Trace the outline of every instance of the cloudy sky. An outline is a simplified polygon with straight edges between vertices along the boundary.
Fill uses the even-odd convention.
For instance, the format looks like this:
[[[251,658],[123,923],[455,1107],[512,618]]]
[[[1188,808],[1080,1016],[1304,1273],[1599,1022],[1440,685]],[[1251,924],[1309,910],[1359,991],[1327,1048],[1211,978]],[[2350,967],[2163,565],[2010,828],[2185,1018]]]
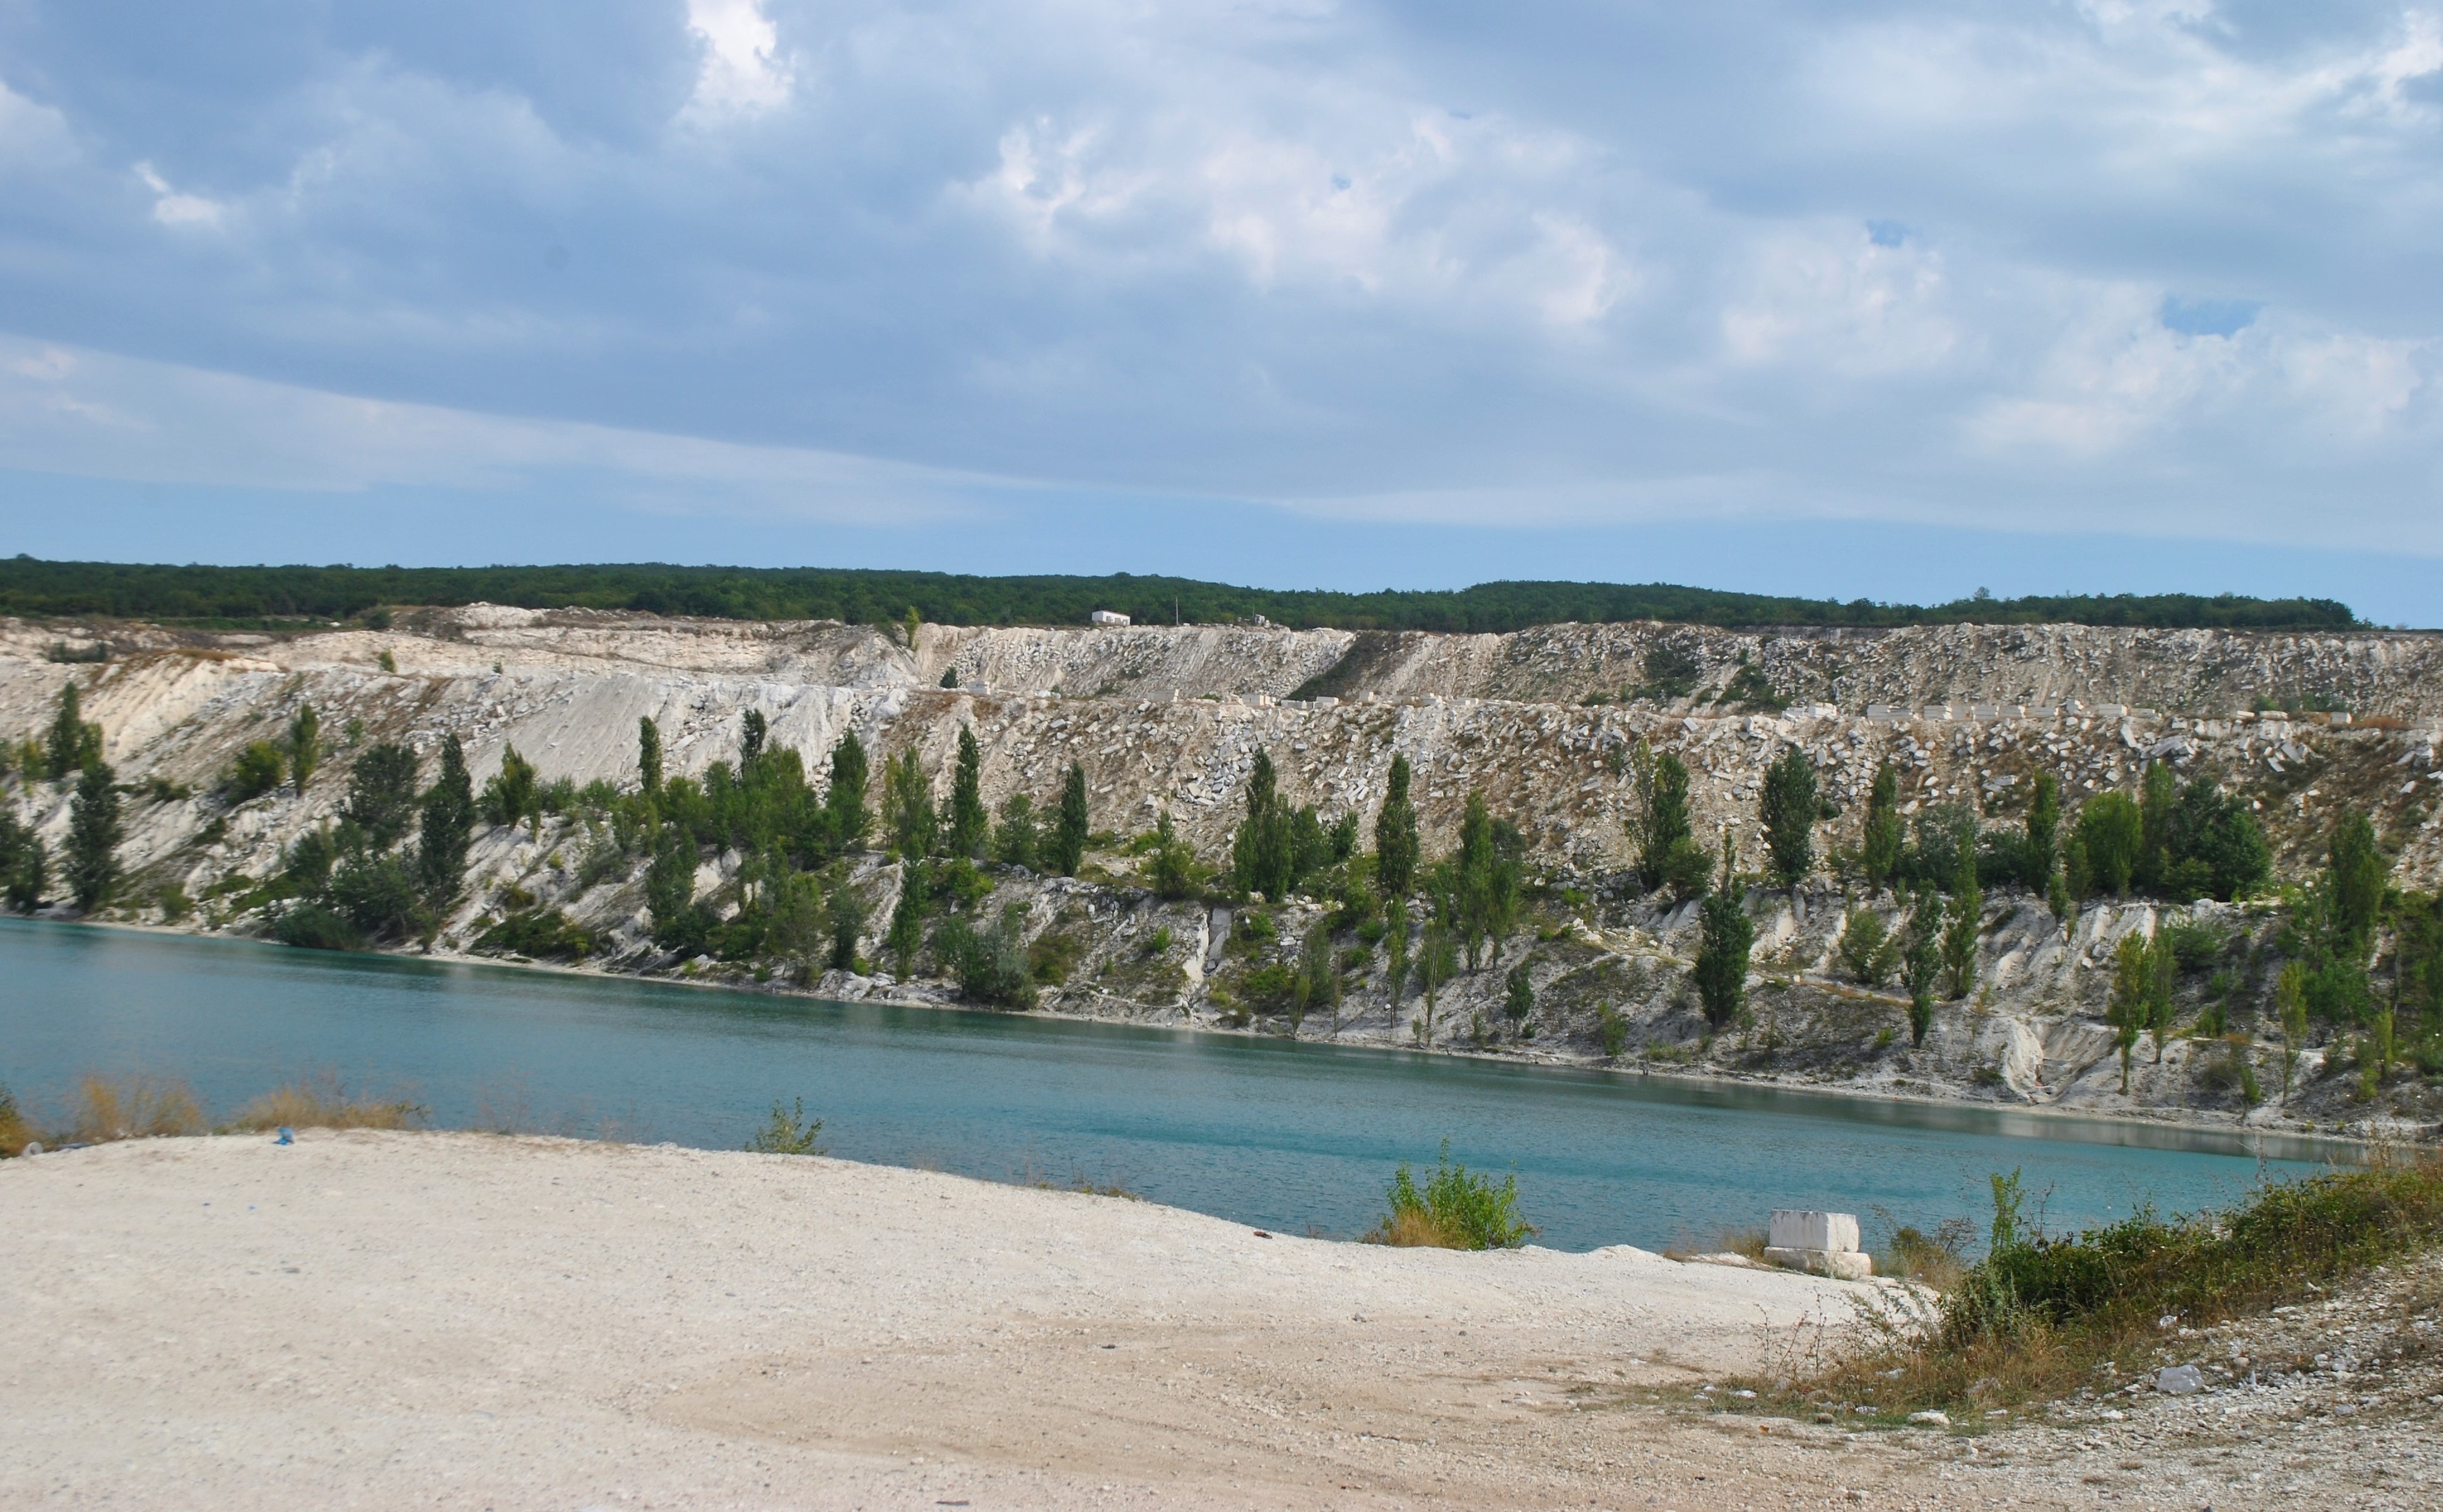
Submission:
[[[1284,586],[1426,586],[1512,575],[1681,581],[1847,597],[2161,588],[2336,594],[2380,620],[2443,625],[2443,9],[2300,0],[1514,0],[1507,5],[1269,0],[0,0],[0,552],[155,560],[424,562],[615,559],[1181,573]]]

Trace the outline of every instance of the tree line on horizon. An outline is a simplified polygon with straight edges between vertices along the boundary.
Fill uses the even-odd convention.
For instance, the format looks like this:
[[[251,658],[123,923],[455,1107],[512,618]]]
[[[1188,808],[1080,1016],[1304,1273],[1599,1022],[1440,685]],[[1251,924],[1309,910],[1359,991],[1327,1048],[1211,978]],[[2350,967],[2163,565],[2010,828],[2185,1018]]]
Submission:
[[[480,601],[533,609],[578,608],[743,620],[824,620],[898,626],[909,616],[946,626],[1081,625],[1095,609],[1127,613],[1141,624],[1271,622],[1296,628],[1507,632],[1551,624],[1657,621],[1720,627],[1887,628],[1953,623],[2083,625],[2155,628],[2348,629],[2361,624],[2347,605],[2329,599],[2217,594],[2069,594],[1996,598],[1984,593],[1932,606],[1745,593],[1665,584],[1495,581],[1461,589],[1353,592],[1266,589],[1137,574],[987,576],[891,570],[705,567],[648,563],[448,568],[186,565],[50,561],[21,555],[0,560],[0,613],[34,618],[86,617],[214,624],[362,620],[399,607],[454,608]]]

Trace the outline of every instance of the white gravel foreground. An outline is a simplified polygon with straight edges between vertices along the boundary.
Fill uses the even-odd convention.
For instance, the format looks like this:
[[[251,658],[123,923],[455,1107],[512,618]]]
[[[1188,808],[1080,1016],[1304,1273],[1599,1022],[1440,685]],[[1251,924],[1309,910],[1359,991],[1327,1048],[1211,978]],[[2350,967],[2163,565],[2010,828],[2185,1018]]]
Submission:
[[[246,1507],[1615,1506],[1714,1507],[1936,1501],[1947,1505],[2095,1505],[2096,1484],[1979,1467],[1967,1441],[1666,1412],[1647,1391],[1748,1366],[1804,1317],[1843,1317],[1858,1288],[1797,1275],[1678,1264],[1637,1249],[1456,1254],[1258,1235],[1241,1225],[1144,1203],[831,1160],[461,1134],[306,1134],[291,1148],[255,1137],[132,1142],[0,1163],[0,1506]]]

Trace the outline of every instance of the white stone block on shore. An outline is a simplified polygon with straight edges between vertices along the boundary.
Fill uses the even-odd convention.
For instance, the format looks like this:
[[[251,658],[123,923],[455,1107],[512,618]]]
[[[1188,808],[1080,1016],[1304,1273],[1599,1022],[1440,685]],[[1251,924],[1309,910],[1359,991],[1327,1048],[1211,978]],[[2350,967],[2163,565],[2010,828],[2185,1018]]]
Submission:
[[[1768,1245],[1777,1248],[1822,1249],[1853,1252],[1860,1248],[1860,1230],[1855,1214],[1800,1210],[1775,1210],[1771,1212],[1768,1229]]]
[[[1864,1280],[1873,1275],[1871,1258],[1860,1252],[1859,1228],[1855,1214],[1802,1210],[1775,1210],[1770,1214],[1765,1260],[1780,1266],[1846,1280]]]

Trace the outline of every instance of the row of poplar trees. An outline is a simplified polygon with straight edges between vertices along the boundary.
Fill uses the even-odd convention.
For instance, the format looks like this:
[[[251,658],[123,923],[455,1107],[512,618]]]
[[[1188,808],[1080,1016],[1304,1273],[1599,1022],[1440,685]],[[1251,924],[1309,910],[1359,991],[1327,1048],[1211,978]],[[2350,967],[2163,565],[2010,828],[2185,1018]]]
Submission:
[[[68,837],[60,861],[60,878],[78,910],[88,913],[103,904],[119,883],[120,873],[117,851],[123,830],[116,772],[102,759],[103,735],[101,725],[83,720],[77,683],[64,683],[47,731],[0,750],[0,776],[14,771],[28,790],[38,784],[75,781]],[[49,849],[41,836],[10,808],[0,811],[0,902],[14,912],[29,913],[44,905],[53,879]]]
[[[2009,883],[2039,891],[2066,922],[2084,899],[2143,892],[2180,901],[2208,896],[2230,900],[2261,889],[2270,875],[2270,850],[2247,807],[2202,774],[2184,785],[2159,761],[2147,771],[2138,797],[2108,791],[2084,804],[2065,839],[2059,783],[2049,772],[2036,774],[2023,826],[1984,829],[1967,806],[1935,806],[1920,815],[1913,842],[1900,807],[1898,770],[1886,761],[1872,779],[1859,852],[1837,858],[1874,889],[1891,888],[1910,908],[1904,927],[1893,933],[1871,909],[1854,912],[1837,952],[1846,970],[1872,986],[1899,973],[1910,992],[1912,1038],[1921,1044],[1938,996],[1962,997],[1974,987],[1985,885]],[[1706,1018],[1718,1029],[1738,1012],[1754,935],[1729,844],[1718,859],[1692,834],[1688,770],[1678,756],[1641,742],[1630,755],[1631,838],[1641,884],[1681,900],[1703,899],[1697,980]],[[1815,771],[1802,750],[1791,745],[1766,770],[1758,800],[1768,880],[1791,887],[1815,870],[1814,825],[1838,811],[1824,801]]]

